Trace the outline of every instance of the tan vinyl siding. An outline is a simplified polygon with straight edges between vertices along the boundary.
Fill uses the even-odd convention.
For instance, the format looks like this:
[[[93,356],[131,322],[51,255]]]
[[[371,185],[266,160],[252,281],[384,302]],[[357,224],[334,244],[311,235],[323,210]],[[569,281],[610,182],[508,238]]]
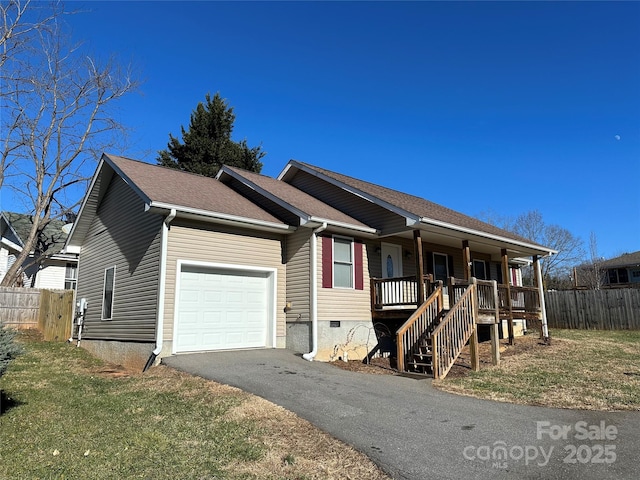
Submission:
[[[285,338],[285,317],[284,310],[286,298],[286,272],[282,257],[282,249],[283,237],[279,235],[253,231],[230,227],[185,221],[176,219],[171,225],[168,236],[165,291],[163,340],[170,343],[173,339],[175,296],[178,260],[204,262],[208,263],[264,267],[277,269],[276,337]]]
[[[310,321],[310,239],[312,234],[312,230],[307,228],[301,228],[287,237],[285,251],[287,278],[286,284],[287,298],[287,302],[291,302],[292,306],[291,310],[287,313],[286,318],[288,322],[297,321]]]
[[[108,187],[83,243],[79,259],[77,298],[87,297],[89,303],[82,335],[86,339],[154,341],[157,312],[157,299],[162,217],[145,212],[144,203],[126,184],[121,178],[116,176]],[[104,270],[116,265],[113,304],[112,320],[101,320]]]
[[[318,271],[316,272],[318,284],[318,321],[325,321],[337,320],[344,321],[356,321],[371,322],[370,278],[369,274],[368,255],[368,245],[363,243],[363,290],[359,290],[351,288],[322,288],[322,249],[319,240],[318,245]]]
[[[300,170],[289,183],[303,191],[321,200],[329,205],[366,224],[381,231],[392,230],[392,231],[406,228],[406,221],[404,217],[392,213],[386,209],[374,204],[355,195],[349,193],[338,187],[323,181],[314,176]]]

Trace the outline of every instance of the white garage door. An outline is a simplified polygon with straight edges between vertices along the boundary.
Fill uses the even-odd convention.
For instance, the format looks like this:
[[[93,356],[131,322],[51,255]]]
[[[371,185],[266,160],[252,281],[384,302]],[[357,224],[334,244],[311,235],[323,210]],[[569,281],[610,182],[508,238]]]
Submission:
[[[180,275],[180,284],[176,322],[175,351],[180,352],[245,348],[266,347],[270,322],[269,303],[271,284],[268,272],[255,272],[228,270],[183,266]]]

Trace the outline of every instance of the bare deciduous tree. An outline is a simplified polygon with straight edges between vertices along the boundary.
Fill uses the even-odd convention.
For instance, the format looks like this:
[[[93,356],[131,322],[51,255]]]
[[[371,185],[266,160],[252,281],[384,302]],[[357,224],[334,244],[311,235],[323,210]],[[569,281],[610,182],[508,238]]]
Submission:
[[[60,12],[55,5],[45,14],[39,14],[29,15],[32,8],[31,0],[10,0],[0,4],[0,60],[0,86],[14,84],[12,76],[16,75],[17,68],[5,69],[5,64],[9,60],[17,63],[26,59],[26,54],[31,50],[34,38],[40,30],[45,30]],[[13,159],[11,154],[19,145],[13,144],[10,133],[18,126],[14,123],[20,121],[20,117],[12,118],[13,124],[3,121],[2,126],[6,135],[3,139],[5,143],[0,160],[0,188],[3,184],[6,170],[10,167]],[[9,88],[0,88],[0,94],[3,98],[11,93]],[[4,100],[0,106],[5,107]]]
[[[576,276],[576,287],[582,287],[598,290],[605,284],[605,275],[606,270],[602,268],[601,264],[604,259],[598,254],[597,238],[595,232],[591,232],[589,242],[589,252],[590,258],[588,262],[578,266],[574,269],[574,273]]]
[[[26,267],[25,262],[34,251],[45,227],[53,219],[63,217],[77,208],[93,168],[84,168],[86,164],[96,161],[102,152],[121,141],[124,136],[124,127],[115,120],[111,107],[117,99],[135,89],[137,85],[129,71],[123,71],[113,59],[103,62],[86,55],[78,45],[73,45],[65,33],[64,7],[58,2],[49,5],[49,14],[43,16],[41,3],[38,12],[30,12],[31,3],[13,0],[1,13],[14,12],[9,22],[12,32],[22,32],[15,44],[16,34],[3,31],[3,48],[8,53],[3,59],[1,97],[3,113],[1,123],[3,134],[1,150],[2,170],[5,186],[13,191],[14,196],[22,201],[33,217],[33,226],[16,261],[6,274],[1,285],[13,285]],[[32,263],[42,260],[35,257]]]
[[[583,241],[564,228],[553,224],[549,225],[545,223],[541,213],[537,209],[520,215],[514,219],[497,215],[492,212],[484,212],[480,214],[479,218],[543,246],[559,251],[556,255],[541,259],[541,271],[546,288],[564,288],[570,286],[570,273],[573,266],[584,260],[585,256]],[[524,280],[530,284],[533,280],[533,273],[525,269]]]

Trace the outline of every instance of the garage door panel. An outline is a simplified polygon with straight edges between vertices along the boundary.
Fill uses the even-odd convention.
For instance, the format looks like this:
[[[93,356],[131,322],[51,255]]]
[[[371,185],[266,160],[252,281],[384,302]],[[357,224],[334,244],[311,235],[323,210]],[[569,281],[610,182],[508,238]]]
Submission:
[[[179,349],[183,349],[183,348],[193,344],[196,340],[196,335],[194,334],[182,334],[178,339],[178,343],[177,347],[179,347]]]
[[[176,351],[190,351],[261,347],[267,346],[267,341],[270,317],[269,308],[269,299],[272,294],[268,275],[263,272],[240,272],[188,267],[183,267],[180,278],[180,286],[178,312],[176,322]]]
[[[231,306],[242,306],[244,302],[243,301],[244,299],[243,292],[237,291],[229,291],[227,296],[226,299],[227,304]]]
[[[218,306],[224,304],[224,295],[222,291],[216,290],[209,290],[202,300],[204,304],[211,306]]]

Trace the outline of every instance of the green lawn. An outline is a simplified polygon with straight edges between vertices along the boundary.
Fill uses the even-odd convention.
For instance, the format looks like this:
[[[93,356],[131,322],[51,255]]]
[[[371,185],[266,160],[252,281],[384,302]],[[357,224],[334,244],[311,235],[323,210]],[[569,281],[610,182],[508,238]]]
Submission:
[[[177,372],[165,367],[154,368],[144,374],[125,372],[99,361],[80,348],[71,345],[25,340],[26,353],[11,364],[8,373],[0,379],[0,387],[5,393],[3,404],[5,411],[0,417],[0,478],[82,479],[95,478],[213,479],[226,478],[330,478],[313,460],[317,455],[342,478],[386,478],[367,458],[315,429],[289,412],[236,389]],[[297,443],[288,440],[284,428]]]
[[[501,365],[496,367],[482,366],[481,370],[461,377],[434,381],[435,386],[446,391],[501,401],[566,408],[574,408],[600,410],[640,410],[640,331],[556,330],[550,331],[552,340],[550,346],[540,345],[534,334],[525,338],[515,338],[516,346],[512,348],[515,354],[503,355]]]

